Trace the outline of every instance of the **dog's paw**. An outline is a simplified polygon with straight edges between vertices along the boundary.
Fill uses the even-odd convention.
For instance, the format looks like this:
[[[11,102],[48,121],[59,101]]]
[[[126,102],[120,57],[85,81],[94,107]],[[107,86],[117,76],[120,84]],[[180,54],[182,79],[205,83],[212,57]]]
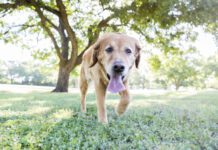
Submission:
[[[117,115],[117,116],[121,116],[125,111],[125,109],[122,109],[118,107],[115,109],[115,111]]]
[[[81,109],[82,114],[83,113],[86,113],[86,109]]]
[[[129,103],[121,103],[116,107],[115,111],[118,116],[120,116],[125,112],[127,108]]]
[[[108,124],[108,120],[106,119],[99,119],[98,121],[103,124],[107,125]]]

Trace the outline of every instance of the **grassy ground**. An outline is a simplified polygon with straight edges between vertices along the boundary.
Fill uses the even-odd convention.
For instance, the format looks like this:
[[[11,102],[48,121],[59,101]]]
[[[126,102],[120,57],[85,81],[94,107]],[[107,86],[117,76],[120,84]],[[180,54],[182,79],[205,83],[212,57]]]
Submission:
[[[57,94],[45,92],[41,93],[37,92],[31,93],[14,93],[1,91],[0,94],[0,149],[91,149],[173,149],[218,149],[218,91],[183,92],[166,92],[162,94],[155,94],[149,95],[149,93],[133,95],[133,100],[127,112],[121,117],[117,117],[114,111],[115,106],[118,102],[118,96],[114,95],[108,95],[107,104],[109,124],[103,125],[97,122],[95,99],[94,94],[90,93],[88,96],[88,101],[87,105],[88,113],[84,114],[80,113],[80,107],[79,94]]]

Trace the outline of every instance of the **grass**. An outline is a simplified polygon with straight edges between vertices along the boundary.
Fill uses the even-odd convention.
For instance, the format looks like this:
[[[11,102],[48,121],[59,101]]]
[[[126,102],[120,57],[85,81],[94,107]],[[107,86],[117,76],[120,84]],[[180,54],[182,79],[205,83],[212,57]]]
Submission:
[[[133,100],[127,112],[122,117],[117,117],[114,111],[115,106],[118,102],[118,96],[114,95],[108,95],[107,104],[109,124],[103,125],[97,122],[95,99],[95,95],[91,93],[88,96],[87,109],[88,113],[84,114],[80,113],[80,107],[79,94],[62,94],[43,92],[24,93],[0,92],[0,149],[124,149],[192,149],[218,149],[218,91],[205,91],[195,92],[168,92],[161,94],[133,94]]]

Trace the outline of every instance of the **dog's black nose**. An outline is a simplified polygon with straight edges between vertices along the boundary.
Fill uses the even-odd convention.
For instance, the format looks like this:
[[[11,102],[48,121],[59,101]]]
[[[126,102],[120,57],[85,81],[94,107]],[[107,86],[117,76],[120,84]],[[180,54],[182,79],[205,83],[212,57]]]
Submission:
[[[115,64],[113,67],[113,71],[117,73],[122,73],[124,71],[125,67],[124,65],[120,64]]]

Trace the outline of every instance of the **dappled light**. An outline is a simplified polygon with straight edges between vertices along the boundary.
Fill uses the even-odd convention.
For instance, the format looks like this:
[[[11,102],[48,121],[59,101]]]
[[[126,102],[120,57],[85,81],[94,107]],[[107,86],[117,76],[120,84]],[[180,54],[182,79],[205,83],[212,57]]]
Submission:
[[[63,109],[59,109],[57,112],[53,113],[53,117],[57,119],[61,119],[59,120],[64,119],[70,119],[73,115],[73,111],[71,110]]]
[[[15,110],[15,111],[10,109],[10,106],[12,105],[8,105],[7,108],[7,109],[0,110],[0,115],[6,117],[17,116],[18,118],[18,116],[22,117],[23,116],[38,115],[43,114],[50,110],[50,108],[48,107],[32,106],[30,107],[26,110],[19,110],[21,111]]]
[[[64,145],[75,146],[84,143],[90,144],[95,141],[95,146],[100,146],[103,142],[106,146],[119,141],[126,145],[134,145],[140,141],[144,141],[142,145],[153,145],[153,140],[159,141],[163,148],[167,141],[167,147],[171,146],[176,147],[183,144],[190,146],[189,140],[200,141],[202,145],[212,142],[211,147],[216,146],[217,133],[215,134],[218,110],[217,103],[218,92],[216,90],[194,91],[166,91],[159,92],[152,90],[149,94],[149,89],[144,93],[133,91],[131,104],[124,115],[120,117],[115,114],[115,109],[119,101],[119,95],[108,94],[106,104],[108,111],[108,118],[110,122],[107,126],[102,125],[97,122],[97,114],[96,102],[94,93],[87,94],[87,113],[85,114],[80,112],[80,105],[79,94],[60,94],[44,92],[42,93],[22,93],[0,92],[0,102],[2,107],[0,107],[0,143],[4,143],[4,147],[8,145],[18,147],[20,144],[25,147],[23,143],[25,140],[25,145],[33,146],[42,145],[48,147],[61,147]],[[106,139],[110,138],[111,143]],[[196,148],[199,144],[194,144]],[[12,141],[17,138],[16,142]],[[11,99],[7,98],[11,95]],[[10,139],[8,144],[8,139]]]
[[[161,150],[185,150],[189,149],[198,150],[218,150],[218,14],[218,0],[78,0],[0,0],[0,150],[35,150],[66,149],[105,150],[109,149],[134,150],[154,149]]]
[[[29,86],[11,85],[5,84],[0,84],[0,90],[3,91],[15,93],[25,93],[23,94],[28,93],[37,92],[41,91],[40,92],[44,91],[46,92],[51,91],[52,88],[50,87],[46,87],[40,86],[42,87],[36,86],[32,86],[32,88],[29,88]]]
[[[44,107],[40,106],[42,107],[38,106],[33,106],[29,107],[27,111],[24,111],[27,113],[23,113],[29,115],[38,114],[42,114],[47,112],[52,108],[48,107]]]

